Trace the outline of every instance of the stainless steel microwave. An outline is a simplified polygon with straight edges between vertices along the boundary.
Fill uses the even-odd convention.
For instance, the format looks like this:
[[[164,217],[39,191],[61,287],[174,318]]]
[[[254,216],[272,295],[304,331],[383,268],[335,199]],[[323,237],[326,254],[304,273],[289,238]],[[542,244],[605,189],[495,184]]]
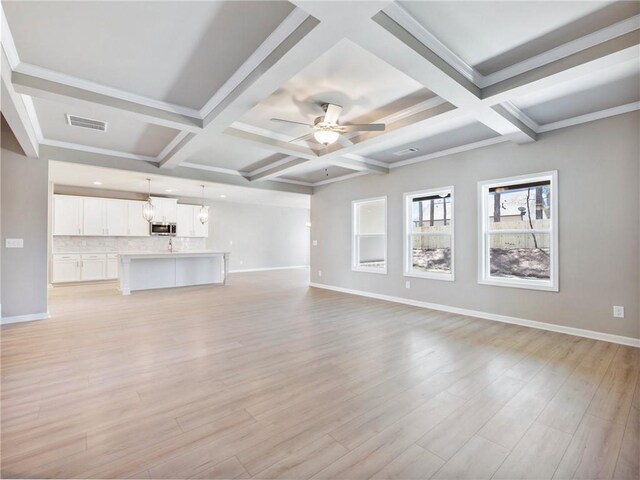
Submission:
[[[150,235],[155,236],[176,236],[176,223],[165,223],[155,222],[150,224]]]

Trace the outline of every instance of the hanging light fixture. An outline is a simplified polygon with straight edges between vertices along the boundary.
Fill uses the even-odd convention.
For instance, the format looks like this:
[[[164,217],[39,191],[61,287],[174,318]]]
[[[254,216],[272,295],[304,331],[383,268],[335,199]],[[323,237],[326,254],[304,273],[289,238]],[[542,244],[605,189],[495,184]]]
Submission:
[[[147,178],[148,184],[148,195],[147,200],[143,207],[143,216],[150,224],[154,218],[155,208],[152,202],[150,190],[150,180],[151,179]]]
[[[208,209],[204,204],[204,185],[201,185],[202,189],[202,203],[201,208],[199,214],[199,219],[201,223],[202,224],[203,224],[207,223],[208,219]]]
[[[326,146],[332,144],[338,140],[339,136],[339,132],[328,129],[319,129],[314,132],[314,138],[320,143]]]

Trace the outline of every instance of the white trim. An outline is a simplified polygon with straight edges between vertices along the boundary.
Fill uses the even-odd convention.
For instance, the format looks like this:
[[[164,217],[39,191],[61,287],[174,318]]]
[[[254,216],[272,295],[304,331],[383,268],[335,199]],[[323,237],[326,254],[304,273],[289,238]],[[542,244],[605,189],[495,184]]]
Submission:
[[[10,66],[13,71],[20,63],[20,60],[6,17],[4,10],[0,3],[1,23],[1,36],[2,46]]]
[[[296,180],[283,178],[281,177],[273,177],[268,180],[284,183],[288,183],[290,184],[299,185],[313,187],[314,185],[313,183]]]
[[[518,120],[524,124],[536,133],[539,133],[540,125],[528,116],[521,110],[515,106],[512,102],[506,101],[501,104],[504,109]]]
[[[324,185],[357,177],[372,173],[368,171],[358,171],[352,173],[346,174],[339,177],[332,178],[316,182],[312,184],[313,187]]]
[[[297,142],[291,142],[295,138],[291,136],[279,133],[269,129],[254,126],[243,122],[235,121],[230,126],[230,128],[234,128],[241,131],[268,138],[296,145],[300,145],[311,149],[312,147],[301,141]],[[323,146],[318,147],[314,145],[313,149],[317,150],[325,147]]]
[[[42,312],[42,313],[22,315],[6,317],[2,317],[0,321],[1,325],[16,323],[50,319],[50,315],[49,312]]]
[[[552,131],[558,129],[576,125],[609,117],[630,112],[636,110],[640,110],[640,101],[599,111],[586,114],[579,116],[542,125],[538,128],[540,133]]]
[[[297,160],[297,157],[289,155],[281,159],[268,164],[264,166],[251,171],[247,172],[247,176],[251,177],[285,164],[293,160]]]
[[[16,66],[13,70],[19,73],[36,77],[50,81],[108,96],[173,113],[183,115],[197,119],[201,119],[199,111],[195,109],[174,104],[147,97],[94,82],[34,65],[22,62]]]
[[[37,139],[40,144],[44,139],[40,124],[37,115],[33,101],[32,97],[27,95],[19,95],[22,99],[29,119]]]
[[[310,16],[303,9],[296,7],[261,44],[252,54],[215,93],[198,112],[200,118],[204,119],[236,88],[288,37]]]
[[[351,209],[352,215],[351,221],[352,225],[351,242],[352,246],[351,259],[351,270],[357,272],[383,274],[387,275],[388,263],[388,200],[386,195],[384,196],[353,200]],[[384,233],[380,234],[357,234],[357,224],[358,214],[357,209],[359,205],[380,201],[384,199]],[[357,243],[360,236],[367,236],[365,235],[378,236],[383,236],[384,240],[384,269],[359,266],[357,257],[358,247]],[[363,172],[356,172],[361,174]]]
[[[164,148],[157,156],[158,159],[163,159],[170,153],[173,148],[181,142],[188,136],[190,132],[182,130],[178,132],[175,136]]]
[[[604,28],[554,48],[493,73],[479,78],[478,86],[483,88],[562,59],[574,54],[605,42],[638,29],[638,25],[640,21],[640,15],[636,15]]]
[[[143,155],[135,154],[96,147],[83,145],[61,141],[48,139],[44,138],[40,143],[42,145],[63,148],[80,151],[129,159],[157,163],[159,158]]]
[[[388,165],[390,169],[396,168],[446,156],[455,154],[488,146],[509,141],[510,139],[505,136],[498,136],[464,145],[459,146],[444,150],[401,161],[392,163]]]
[[[558,182],[558,170],[550,171],[482,181],[478,182],[477,192],[478,198],[478,284],[556,292],[559,292],[559,260],[558,207],[559,203]],[[488,192],[491,187],[515,185],[521,182],[533,182],[542,180],[550,180],[552,196],[551,207],[551,231],[545,233],[550,234],[550,251],[551,259],[549,280],[539,280],[491,277],[489,273],[489,260],[487,238],[489,231],[487,227],[489,215]],[[503,233],[500,229],[497,233]],[[505,233],[509,233],[508,229]]]
[[[295,266],[275,267],[258,268],[250,269],[244,269],[230,270],[229,273],[245,273],[252,272],[273,271],[277,270],[298,269],[309,268],[309,265],[299,265]]]
[[[473,310],[457,307],[414,300],[405,298],[374,293],[312,282],[308,286],[317,288],[382,300],[416,307],[424,308],[489,320],[559,333],[630,346],[640,348],[640,338],[627,337],[590,330],[525,319],[521,318]]]
[[[246,176],[247,172],[238,171],[236,170],[199,164],[188,162],[184,162],[178,165],[181,167],[188,168],[207,171],[237,176]]]
[[[397,2],[393,2],[388,7],[383,10],[388,16],[402,27],[424,45],[431,50],[459,73],[467,79],[477,85],[480,80],[481,74],[445,45]]]
[[[403,193],[404,220],[403,225],[403,276],[408,277],[421,278],[455,282],[455,189],[453,185],[450,186],[426,189]],[[441,193],[448,193],[451,197],[450,205],[451,209],[451,216],[450,221],[451,233],[445,235],[450,236],[450,256],[451,260],[450,273],[424,272],[414,272],[411,268],[412,262],[411,262],[409,246],[414,233],[409,231],[409,226],[413,221],[412,217],[411,202],[416,197],[430,195],[436,195]]]
[[[347,153],[341,156],[345,158],[358,161],[363,163],[381,167],[388,168],[389,164],[384,162],[372,159],[358,154],[352,153]]]

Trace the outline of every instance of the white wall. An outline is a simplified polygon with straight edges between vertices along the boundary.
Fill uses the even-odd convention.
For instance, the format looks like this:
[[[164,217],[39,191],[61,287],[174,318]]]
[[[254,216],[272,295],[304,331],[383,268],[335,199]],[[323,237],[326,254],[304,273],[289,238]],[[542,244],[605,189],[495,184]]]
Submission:
[[[8,126],[2,118],[2,147],[0,156],[1,182],[0,220],[1,226],[1,290],[2,318],[25,316],[42,317],[47,313],[47,233],[48,211],[48,161],[26,157]],[[6,238],[22,238],[25,246],[20,249],[14,248],[8,249],[4,247]]]
[[[310,209],[223,202],[210,202],[209,237],[207,244],[209,249],[231,251],[230,270],[245,270],[309,265],[309,228],[305,225],[310,219]]]
[[[316,188],[312,197],[312,238],[320,243],[311,249],[311,281],[344,288],[391,296],[635,338],[640,338],[640,148],[639,142],[640,113],[634,112],[541,135],[537,142],[524,145],[504,143],[392,170],[389,175],[360,177]],[[477,211],[477,181],[539,172],[559,170],[559,228],[560,292],[549,292],[481,285],[477,283],[478,230]],[[456,222],[455,227],[455,282],[410,278],[411,288],[406,290],[403,272],[403,192],[455,185]],[[388,275],[351,271],[351,201],[383,195],[388,196]],[[626,310],[624,319],[612,318],[612,305],[624,305]]]

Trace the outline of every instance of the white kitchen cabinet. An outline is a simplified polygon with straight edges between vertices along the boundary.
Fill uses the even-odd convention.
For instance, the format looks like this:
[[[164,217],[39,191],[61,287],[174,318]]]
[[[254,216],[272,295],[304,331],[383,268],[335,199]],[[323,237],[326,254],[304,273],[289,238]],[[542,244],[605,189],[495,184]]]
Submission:
[[[202,224],[199,218],[200,206],[192,205],[185,205],[179,204],[177,207],[177,237],[197,237],[204,238],[208,237],[208,224]]]
[[[82,213],[83,199],[82,197],[62,195],[54,195],[54,218],[53,235],[57,235],[74,236],[82,234]]]
[[[127,236],[149,236],[150,234],[149,222],[143,217],[143,207],[146,202],[136,201],[128,201],[127,232]]]
[[[84,197],[83,200],[83,211],[82,216],[83,220],[82,225],[83,225],[82,234],[85,236],[101,236],[105,235],[106,229],[106,200],[102,198]]]
[[[102,280],[106,278],[106,254],[82,254],[80,263],[81,269],[80,277],[81,281],[98,280]]]
[[[112,236],[128,236],[128,200],[110,199],[105,199],[105,235]]]
[[[118,278],[118,254],[107,254],[106,263],[106,279],[113,279]]]
[[[80,281],[80,255],[66,254],[53,255],[53,268],[52,281],[56,283]]]
[[[177,223],[177,199],[154,197],[152,197],[152,202],[155,208],[154,216],[152,221],[160,223]]]

